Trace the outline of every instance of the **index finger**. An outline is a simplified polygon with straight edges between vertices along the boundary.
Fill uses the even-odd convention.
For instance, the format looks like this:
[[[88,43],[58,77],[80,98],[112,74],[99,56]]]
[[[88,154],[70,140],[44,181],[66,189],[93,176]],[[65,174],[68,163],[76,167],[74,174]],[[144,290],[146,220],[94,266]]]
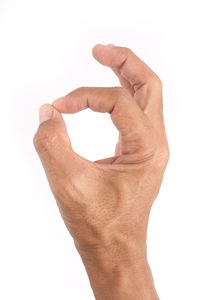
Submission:
[[[114,124],[119,131],[121,135],[122,139],[122,154],[128,154],[132,153],[137,150],[138,151],[143,151],[146,146],[147,128],[147,120],[145,116],[141,110],[125,89],[121,87],[81,87],[71,92],[65,96],[57,99],[53,102],[53,106],[62,113],[75,113],[88,108],[96,112],[109,113]]]

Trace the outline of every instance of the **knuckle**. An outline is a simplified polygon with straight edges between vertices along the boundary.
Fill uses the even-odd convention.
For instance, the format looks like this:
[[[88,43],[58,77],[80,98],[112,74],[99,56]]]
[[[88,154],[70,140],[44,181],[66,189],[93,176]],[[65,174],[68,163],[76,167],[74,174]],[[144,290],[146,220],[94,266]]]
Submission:
[[[35,147],[38,152],[42,153],[48,151],[48,150],[52,145],[54,143],[58,136],[57,135],[54,131],[47,131],[39,130],[35,135],[33,139],[33,142]]]
[[[165,149],[164,154],[165,159],[166,163],[168,163],[170,156],[170,150],[168,145]]]
[[[153,73],[151,80],[152,85],[156,87],[157,88],[163,89],[162,88],[162,82],[159,76],[155,73]]]
[[[76,90],[81,91],[85,89],[87,87],[83,86],[78,87]]]
[[[132,54],[134,52],[128,47],[122,47],[122,49],[125,53],[126,51],[126,54]]]
[[[80,93],[84,91],[86,87],[82,86],[77,88],[73,91],[79,93]]]
[[[41,138],[39,138],[39,136],[38,132],[34,135],[33,142],[33,143],[36,149],[38,149],[40,146],[40,142]]]
[[[170,157],[170,153],[169,146],[167,145],[160,147],[159,151],[158,160],[158,164],[161,168],[164,167],[164,169],[167,165]]]
[[[125,98],[126,98],[130,95],[129,94],[128,90],[124,87],[118,86],[120,87],[115,87],[115,92],[117,96],[118,99]]]

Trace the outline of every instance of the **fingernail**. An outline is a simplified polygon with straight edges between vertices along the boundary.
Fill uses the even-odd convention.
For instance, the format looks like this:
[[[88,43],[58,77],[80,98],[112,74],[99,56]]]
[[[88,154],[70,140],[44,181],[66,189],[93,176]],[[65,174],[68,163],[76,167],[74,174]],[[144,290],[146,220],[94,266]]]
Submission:
[[[39,112],[39,120],[40,124],[52,118],[53,113],[53,109],[52,105],[48,104],[45,104],[41,106]]]

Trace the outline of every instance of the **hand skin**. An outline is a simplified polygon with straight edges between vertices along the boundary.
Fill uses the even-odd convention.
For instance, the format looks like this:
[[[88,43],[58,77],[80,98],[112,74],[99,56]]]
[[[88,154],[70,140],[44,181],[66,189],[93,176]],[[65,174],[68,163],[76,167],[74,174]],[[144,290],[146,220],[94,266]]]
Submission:
[[[74,240],[75,245],[81,257],[87,271],[94,294],[97,300],[154,300],[159,299],[155,289],[152,275],[147,259],[146,243],[149,214],[153,203],[158,194],[169,157],[169,150],[163,118],[162,89],[162,83],[158,76],[128,48],[111,45],[96,44],[93,48],[92,52],[95,59],[100,63],[111,68],[119,79],[121,86],[111,87],[81,87],[60,98],[56,99],[52,104],[45,104],[40,109],[40,125],[34,137],[34,144],[41,160],[48,179],[49,184],[57,202],[60,212],[65,223]],[[82,157],[73,151],[61,113],[74,113],[89,108],[96,112],[109,113],[114,124],[119,131],[119,139],[114,156],[109,158],[93,162]]]

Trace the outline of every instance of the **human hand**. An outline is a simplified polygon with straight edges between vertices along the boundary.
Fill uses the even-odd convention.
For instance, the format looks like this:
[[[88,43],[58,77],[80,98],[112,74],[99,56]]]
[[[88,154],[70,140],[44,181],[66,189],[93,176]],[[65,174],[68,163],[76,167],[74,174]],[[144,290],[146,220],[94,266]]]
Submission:
[[[140,260],[146,272],[147,267],[146,256],[146,237],[149,214],[152,205],[158,193],[169,156],[169,150],[165,130],[163,118],[162,91],[162,85],[158,76],[128,48],[109,45],[96,45],[93,49],[93,55],[101,64],[111,67],[119,79],[122,87],[85,87],[79,88],[54,101],[52,105],[47,104],[42,106],[40,110],[40,119],[41,123],[34,137],[34,144],[44,167],[51,189],[54,195],[64,221],[85,264],[97,299],[137,299],[140,294],[135,294],[135,298],[129,298],[128,294],[120,298],[120,293],[116,296],[101,293],[97,279],[93,279],[93,265],[99,261],[103,264],[106,248],[107,256],[105,260],[110,266],[110,271],[117,264],[124,262],[129,264],[133,259],[136,266]],[[61,113],[75,113],[89,107],[94,111],[109,113],[114,124],[119,131],[119,140],[117,144],[115,156],[94,162],[85,159],[73,151]],[[154,293],[152,297],[139,299],[157,299]],[[98,278],[103,278],[99,273]]]

